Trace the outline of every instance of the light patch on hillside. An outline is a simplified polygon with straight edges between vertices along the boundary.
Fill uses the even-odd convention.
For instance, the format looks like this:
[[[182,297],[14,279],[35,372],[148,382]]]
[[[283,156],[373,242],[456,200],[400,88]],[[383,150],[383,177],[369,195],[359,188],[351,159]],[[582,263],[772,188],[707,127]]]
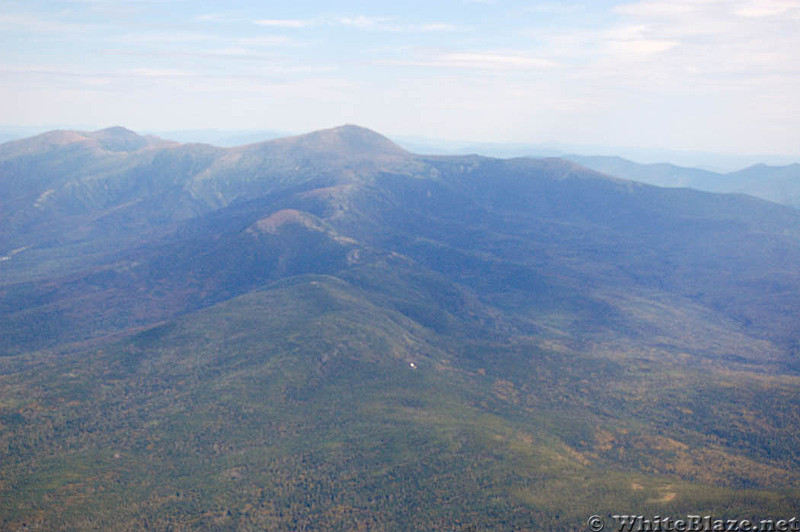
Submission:
[[[0,262],[2,262],[10,260],[13,256],[22,252],[30,248],[32,246],[23,246],[25,247],[18,248],[11,251],[6,255],[2,257],[0,257]]]
[[[41,209],[49,198],[55,193],[55,189],[48,189],[40,195],[34,203],[34,208]]]

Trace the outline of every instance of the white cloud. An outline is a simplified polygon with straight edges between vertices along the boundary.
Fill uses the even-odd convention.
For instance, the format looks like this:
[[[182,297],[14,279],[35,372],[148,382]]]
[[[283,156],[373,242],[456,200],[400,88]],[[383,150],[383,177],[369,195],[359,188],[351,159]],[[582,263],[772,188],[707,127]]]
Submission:
[[[260,19],[254,21],[254,23],[261,26],[294,29],[299,29],[311,27],[316,25],[316,21],[308,19]]]
[[[555,14],[559,15],[570,14],[580,11],[582,8],[580,4],[575,3],[553,2],[538,2],[525,8],[526,11],[536,13]]]
[[[427,24],[411,25],[406,27],[408,32],[452,32],[461,31],[466,29],[456,25],[447,23],[429,23]]]
[[[464,31],[470,28],[446,22],[431,22],[401,23],[390,17],[362,15],[352,16],[342,16],[323,19],[261,19],[253,21],[255,24],[266,27],[290,29],[301,29],[326,25],[331,26],[341,26],[363,30],[402,33],[423,33]],[[205,15],[203,20],[214,20],[215,15]]]
[[[800,138],[788,125],[791,117],[800,118],[796,97],[800,90],[800,41],[798,0],[643,0],[621,4],[610,9],[605,25],[597,25],[602,17],[593,16],[591,25],[577,16],[568,26],[551,24],[535,26],[518,33],[530,43],[528,55],[557,63],[547,74],[548,86],[558,87],[582,117],[583,124],[595,116],[598,127],[604,121],[613,120],[608,132],[627,142],[659,143],[707,148],[717,146],[760,146],[763,151],[771,143],[784,149]]]
[[[373,29],[379,27],[390,20],[389,18],[381,17],[370,17],[362,15],[354,17],[341,17],[337,19],[337,22],[343,25],[356,27],[362,29]]]
[[[250,49],[239,47],[229,47],[225,48],[215,49],[207,52],[210,55],[234,58],[246,58],[257,57],[260,55]]]
[[[623,68],[626,60],[658,55],[658,62],[639,67],[637,74],[672,84],[680,83],[689,86],[696,91],[704,86],[730,89],[794,71],[795,76],[800,65],[800,33],[796,30],[798,21],[794,16],[800,16],[800,0],[647,0],[618,5],[613,11],[622,17],[624,23],[596,36],[597,47],[604,52],[603,67]]]
[[[665,52],[679,45],[678,41],[651,40],[642,39],[630,39],[624,40],[608,41],[606,50],[611,53],[623,57],[645,58]]]
[[[548,69],[557,65],[550,60],[518,53],[468,52],[449,52],[434,55],[430,57],[414,60],[392,61],[388,64],[425,67],[488,70],[517,70]]]
[[[234,20],[231,17],[223,13],[206,13],[194,17],[194,20],[202,22],[222,22]]]
[[[449,23],[438,22],[420,23],[400,23],[389,17],[375,17],[361,15],[353,17],[340,17],[334,20],[335,23],[364,30],[381,31],[399,33],[420,33],[443,32],[455,32],[468,30],[468,28]]]
[[[791,12],[796,16],[800,10],[800,2],[792,0],[760,0],[756,1],[752,0],[745,3],[735,10],[735,14],[744,17],[767,17],[782,16]]]
[[[96,27],[89,24],[68,22],[56,20],[48,16],[32,13],[10,13],[0,14],[0,30],[7,32],[65,33],[88,32]]]
[[[281,35],[266,35],[268,36],[246,37],[236,39],[236,42],[244,46],[265,47],[269,47],[291,45],[297,45],[299,42]]]
[[[183,78],[193,76],[197,74],[185,70],[169,69],[138,68],[137,68],[134,68],[129,72],[133,75],[138,77],[155,78]]]
[[[550,60],[518,54],[482,53],[448,53],[440,55],[435,62],[445,65],[458,67],[490,69],[512,69],[549,68],[556,65]]]
[[[623,58],[645,58],[668,51],[680,44],[679,40],[649,38],[651,32],[649,26],[643,25],[632,25],[615,28],[605,33],[602,39],[604,43],[603,50],[608,54]]]
[[[132,33],[120,35],[111,39],[114,41],[129,44],[134,44],[138,45],[147,44],[154,44],[161,45],[165,44],[196,43],[206,41],[211,41],[220,39],[220,37],[212,33],[190,32],[150,32],[148,33]]]
[[[684,0],[665,1],[651,0],[637,2],[624,4],[614,7],[613,11],[620,14],[637,17],[655,18],[674,17],[683,16],[701,11],[709,2],[705,0],[688,1]]]
[[[99,4],[171,4],[188,2],[190,0],[64,0],[70,3]]]

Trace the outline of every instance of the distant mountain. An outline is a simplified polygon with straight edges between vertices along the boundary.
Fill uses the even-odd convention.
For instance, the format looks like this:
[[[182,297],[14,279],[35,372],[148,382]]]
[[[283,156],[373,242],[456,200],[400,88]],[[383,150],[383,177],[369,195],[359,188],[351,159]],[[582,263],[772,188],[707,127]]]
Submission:
[[[561,159],[414,155],[369,129],[347,126],[233,148],[168,142],[117,128],[90,133],[56,132],[0,146],[0,529],[5,529],[476,530],[577,530],[594,514],[609,517],[627,507],[648,515],[710,514],[735,517],[789,515],[798,507],[800,370],[800,211],[751,197],[654,186],[616,178]]]
[[[595,156],[611,158],[618,157],[638,161],[642,164],[660,163],[666,161],[678,166],[698,168],[723,173],[762,163],[774,166],[790,165],[797,161],[797,156],[769,154],[738,154],[637,147],[582,144],[568,144],[556,142],[532,143],[506,142],[482,142],[447,140],[426,137],[392,136],[394,140],[407,149],[416,153],[452,155],[461,155],[476,154],[485,156],[502,158],[525,157],[553,157],[568,158],[575,154],[591,154]]]
[[[800,208],[800,164],[781,166],[755,165],[739,171],[727,173],[720,173],[694,168],[681,167],[666,163],[656,164],[640,164],[618,157],[569,155],[564,158],[603,173],[649,184],[666,187],[685,187],[712,192],[746,194],[773,202]]]
[[[730,173],[725,175],[725,187],[734,191],[748,194],[775,202],[800,208],[800,164],[795,164],[784,166],[770,166],[758,164],[739,171]]]
[[[232,147],[266,141],[289,136],[291,133],[274,130],[234,130],[212,129],[197,129],[195,130],[177,130],[153,131],[152,134],[164,138],[184,143],[200,143],[223,147]]]

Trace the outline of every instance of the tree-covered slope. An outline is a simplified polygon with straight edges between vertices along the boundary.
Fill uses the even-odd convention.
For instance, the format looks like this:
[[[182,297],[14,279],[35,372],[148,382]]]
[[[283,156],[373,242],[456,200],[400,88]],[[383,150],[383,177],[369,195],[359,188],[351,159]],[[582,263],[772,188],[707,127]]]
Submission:
[[[224,530],[577,530],[591,514],[636,513],[682,516],[690,512],[744,518],[789,515],[798,505],[800,375],[797,358],[800,279],[800,213],[753,198],[651,187],[602,175],[565,161],[468,157],[424,157],[406,153],[375,133],[349,126],[303,136],[232,149],[175,145],[123,135],[112,150],[81,139],[104,160],[122,152],[135,208],[115,203],[82,203],[79,212],[44,211],[2,233],[9,239],[44,238],[0,261],[0,527],[5,529]],[[128,221],[115,228],[98,221],[121,211]],[[151,164],[184,153],[178,166]]]

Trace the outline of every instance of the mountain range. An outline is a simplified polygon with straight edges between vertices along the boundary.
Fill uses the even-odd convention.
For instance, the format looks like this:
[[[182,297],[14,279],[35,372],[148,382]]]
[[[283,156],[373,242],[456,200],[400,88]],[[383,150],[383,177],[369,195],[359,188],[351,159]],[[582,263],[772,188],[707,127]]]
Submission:
[[[611,175],[662,187],[683,187],[712,192],[746,194],[773,202],[800,208],[800,164],[777,166],[758,164],[733,172],[723,173],[696,168],[682,167],[667,163],[651,164],[640,164],[619,157],[567,155],[565,158],[589,168]]]
[[[353,125],[232,148],[172,142],[117,127],[94,132],[58,131],[0,145],[0,527],[4,529],[393,530],[581,530],[588,516],[630,512],[677,516],[699,513],[742,518],[790,516],[800,501],[800,440],[795,429],[800,419],[800,210],[753,197],[647,185],[604,166],[602,173],[563,159],[498,159],[475,156],[424,156],[410,153],[376,133]],[[651,181],[675,179],[641,169]]]

